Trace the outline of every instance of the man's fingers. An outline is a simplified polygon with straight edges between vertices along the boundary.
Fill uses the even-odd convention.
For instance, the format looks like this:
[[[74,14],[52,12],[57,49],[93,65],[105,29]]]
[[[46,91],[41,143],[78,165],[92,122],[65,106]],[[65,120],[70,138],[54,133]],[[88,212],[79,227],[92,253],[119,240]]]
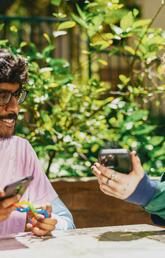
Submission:
[[[0,189],[0,197],[1,197],[5,196],[5,192],[4,191]]]
[[[101,173],[100,169],[99,171],[98,168],[94,165],[90,168],[92,168],[92,172],[98,177]]]
[[[32,233],[37,236],[41,236],[40,237],[42,236],[49,235],[52,233],[41,229],[37,227],[32,227],[34,228],[31,228]]]
[[[95,163],[96,168],[101,172],[101,174],[110,179],[114,181],[118,182],[122,181],[123,177],[125,177],[125,175],[115,171],[109,168],[103,166],[99,163]]]
[[[33,221],[34,224],[27,223],[26,227],[28,231],[29,230],[33,232],[33,234],[34,234],[38,236],[51,235],[51,230],[52,232],[55,228],[56,223],[57,225],[57,220],[55,219],[46,218],[46,219],[41,218],[38,220],[35,219],[35,222]]]
[[[42,229],[46,231],[51,231],[55,229],[55,227],[56,223],[50,224],[44,223],[43,221],[41,222],[38,221],[36,225],[34,225],[40,229]]]
[[[57,224],[57,220],[52,218],[43,218],[45,219],[40,219],[38,220],[39,222],[44,223],[50,225],[56,225]]]
[[[0,202],[0,207],[2,208],[6,208],[18,202],[21,197],[20,195],[16,195],[16,196],[8,198]]]
[[[116,191],[119,186],[120,185],[116,182],[112,180],[111,180],[108,178],[102,175],[100,175],[100,183],[106,185],[115,191]]]
[[[11,206],[9,207],[4,209],[0,209],[0,216],[6,215],[6,216],[10,215],[11,212],[15,210],[15,207]]]
[[[8,219],[11,213],[11,212],[15,210],[15,207],[11,206],[10,207],[3,209],[5,208],[0,209],[0,221],[2,221]]]

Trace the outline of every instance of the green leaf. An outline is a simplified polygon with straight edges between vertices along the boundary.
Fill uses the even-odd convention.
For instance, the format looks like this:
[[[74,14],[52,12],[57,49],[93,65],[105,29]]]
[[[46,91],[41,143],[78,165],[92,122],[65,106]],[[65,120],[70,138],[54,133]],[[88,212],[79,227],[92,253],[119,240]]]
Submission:
[[[139,10],[137,9],[133,9],[133,16],[136,17],[138,16],[139,12]]]
[[[107,61],[102,59],[98,59],[98,62],[103,65],[106,66],[108,65],[108,62]]]
[[[119,75],[119,78],[124,85],[127,85],[130,80],[130,78],[125,76],[126,75],[121,75],[123,74]]]
[[[122,18],[120,22],[120,26],[124,31],[129,28],[132,27],[134,20],[132,13],[133,12],[128,12],[127,15],[126,15]]]
[[[137,127],[135,131],[135,128],[132,134],[135,135],[143,135],[148,134],[152,132],[153,132],[156,127],[157,126],[152,125],[148,125],[144,126],[146,125],[142,125],[138,127],[138,129]]]
[[[49,35],[46,33],[43,34],[44,37],[47,41],[49,44],[51,41]]]
[[[84,13],[80,8],[78,4],[76,4],[76,7],[79,14],[82,19],[85,20],[86,19],[86,15]]]
[[[63,30],[71,28],[72,28],[77,24],[73,21],[69,21],[61,23],[58,27],[58,30]]]
[[[82,19],[76,15],[72,13],[71,16],[75,22],[79,24],[81,26],[86,29],[88,29],[88,24]]]
[[[0,24],[0,31],[3,29],[4,25],[5,24]]]
[[[135,51],[132,47],[128,46],[124,46],[124,49],[128,52],[133,55],[135,55]]]
[[[53,13],[53,16],[59,18],[65,18],[66,16],[66,14],[59,12],[57,13]]]
[[[15,33],[18,32],[18,28],[14,25],[10,26],[10,31],[15,32]]]
[[[164,137],[162,136],[153,136],[150,141],[152,145],[156,146],[160,144],[160,143],[164,141]]]
[[[154,157],[156,157],[154,158],[159,157],[163,155],[164,157],[165,149],[165,145],[161,146],[163,147],[156,149],[156,147],[153,151]]]
[[[134,22],[133,25],[134,28],[147,26],[150,22],[152,20],[148,19],[142,19],[144,20],[139,20]]]
[[[51,0],[51,4],[56,5],[54,6],[59,6],[61,4],[61,0]]]
[[[89,3],[87,6],[87,8],[91,8],[96,7],[100,4],[97,3]]]
[[[8,40],[0,40],[0,46],[6,46],[6,45],[8,42]]]
[[[145,110],[136,110],[138,111],[134,111],[131,116],[130,118],[129,116],[129,120],[135,122],[137,122],[141,120],[146,120],[148,115],[148,112]]]
[[[95,47],[99,46],[97,47],[100,47],[100,51],[101,50],[105,49],[114,43],[113,42],[111,39],[111,41],[107,41],[101,40],[94,43],[91,43],[91,46]]]
[[[20,48],[24,48],[23,47],[27,46],[28,43],[24,41],[20,43]]]

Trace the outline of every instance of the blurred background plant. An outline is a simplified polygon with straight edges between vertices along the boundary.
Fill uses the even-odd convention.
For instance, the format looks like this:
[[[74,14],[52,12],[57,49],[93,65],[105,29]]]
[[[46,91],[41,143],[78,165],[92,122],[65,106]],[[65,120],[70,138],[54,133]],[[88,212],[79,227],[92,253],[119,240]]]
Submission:
[[[30,80],[27,86],[30,92],[28,99],[22,107],[17,130],[18,134],[29,139],[42,161],[45,171],[49,178],[64,176],[91,176],[90,166],[97,160],[99,150],[104,146],[121,147],[137,150],[146,171],[152,175],[160,175],[165,169],[165,138],[164,133],[165,125],[164,114],[156,111],[161,109],[162,98],[165,88],[165,63],[163,59],[165,40],[165,32],[159,28],[153,28],[153,23],[165,5],[164,1],[160,1],[160,8],[155,12],[155,16],[150,20],[140,18],[141,12],[136,4],[125,4],[125,1],[111,0],[76,1],[44,0],[42,9],[41,1],[31,1],[30,10],[26,1],[15,1],[4,13],[10,15],[16,12],[20,15],[53,15],[55,20],[52,31],[43,30],[39,36],[33,36],[33,41],[24,39],[20,31],[20,26],[14,19],[9,28],[11,41],[4,34],[5,21],[1,25],[1,32],[2,36],[0,42],[1,47],[9,47],[15,52],[26,55],[29,61],[29,68]],[[55,56],[58,51],[58,38],[66,38],[67,34],[72,38],[70,46],[65,40],[65,48],[73,50],[69,60]],[[120,62],[120,69],[117,68],[116,62]],[[14,38],[20,41],[11,42]],[[37,39],[42,37],[42,41]],[[74,40],[78,37],[78,41]]]

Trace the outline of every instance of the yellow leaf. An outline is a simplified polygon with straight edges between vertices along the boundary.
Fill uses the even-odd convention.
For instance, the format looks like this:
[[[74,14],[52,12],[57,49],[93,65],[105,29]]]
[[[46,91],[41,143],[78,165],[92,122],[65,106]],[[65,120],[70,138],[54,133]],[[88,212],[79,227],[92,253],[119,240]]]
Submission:
[[[10,28],[10,31],[15,32],[19,31],[18,30],[16,26],[14,25],[13,24]]]
[[[125,48],[125,50],[133,55],[135,54],[135,51],[132,47],[128,46],[123,47]]]
[[[98,62],[105,66],[109,65],[108,64],[108,62],[102,59],[98,59]]]
[[[51,40],[50,39],[49,35],[46,33],[43,34],[43,35],[46,40],[50,43]]]
[[[77,24],[73,21],[69,21],[61,23],[58,27],[58,30],[63,30],[71,28],[75,26]]]

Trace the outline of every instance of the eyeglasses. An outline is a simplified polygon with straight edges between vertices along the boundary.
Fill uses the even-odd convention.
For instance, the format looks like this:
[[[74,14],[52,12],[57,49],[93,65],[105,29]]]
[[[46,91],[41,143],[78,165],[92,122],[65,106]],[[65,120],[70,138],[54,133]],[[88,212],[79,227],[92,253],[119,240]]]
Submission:
[[[27,97],[28,93],[28,91],[22,88],[20,89],[19,89],[15,92],[11,93],[13,92],[5,90],[0,90],[0,106],[7,105],[10,101],[13,95],[17,100],[18,104],[20,104],[24,102],[26,97]]]

